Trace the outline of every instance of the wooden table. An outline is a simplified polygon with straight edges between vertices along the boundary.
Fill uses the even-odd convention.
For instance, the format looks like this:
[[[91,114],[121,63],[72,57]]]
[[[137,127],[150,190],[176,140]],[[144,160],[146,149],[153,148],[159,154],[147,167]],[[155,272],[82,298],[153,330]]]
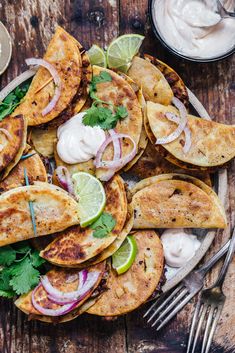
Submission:
[[[168,53],[153,36],[147,20],[147,0],[85,0],[1,0],[0,7],[0,20],[7,26],[13,41],[13,56],[8,70],[1,78],[1,87],[26,68],[24,59],[28,57],[42,57],[44,52],[57,24],[62,26],[78,39],[87,49],[93,42],[105,47],[111,40],[120,34],[133,32],[145,34],[144,51],[157,56],[177,70],[187,85],[194,91],[216,121],[230,124],[235,122],[235,56],[218,63],[206,64],[195,64],[180,60]],[[140,309],[131,314],[112,322],[85,315],[72,322],[56,326],[49,325],[37,322],[28,322],[26,316],[22,314],[12,305],[11,301],[1,300],[0,305],[0,353],[57,353],[125,353],[184,353],[187,341],[188,329],[194,305],[194,302],[186,307],[170,325],[158,334],[147,326],[142,318],[145,308]],[[229,270],[224,288],[227,296],[227,300],[211,351],[215,353],[235,353],[235,347],[235,261]],[[229,166],[228,180],[229,184],[227,199],[227,214],[230,225],[224,233],[219,233],[208,255],[213,254],[229,236],[231,227],[234,226],[235,210],[235,162]],[[216,278],[219,266],[207,277],[207,283],[211,283]]]

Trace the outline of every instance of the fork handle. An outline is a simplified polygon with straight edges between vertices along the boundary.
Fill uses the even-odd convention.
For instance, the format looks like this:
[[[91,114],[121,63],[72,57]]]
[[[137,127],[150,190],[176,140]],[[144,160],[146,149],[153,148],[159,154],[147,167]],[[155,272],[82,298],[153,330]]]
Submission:
[[[235,229],[234,227],[228,251],[223,265],[219,274],[218,278],[215,283],[213,287],[222,287],[227,271],[230,263],[233,257],[235,249]]]
[[[196,271],[200,273],[204,276],[202,277],[204,277],[208,271],[212,268],[217,261],[221,259],[221,258],[227,251],[230,245],[230,239],[217,253],[204,264]]]

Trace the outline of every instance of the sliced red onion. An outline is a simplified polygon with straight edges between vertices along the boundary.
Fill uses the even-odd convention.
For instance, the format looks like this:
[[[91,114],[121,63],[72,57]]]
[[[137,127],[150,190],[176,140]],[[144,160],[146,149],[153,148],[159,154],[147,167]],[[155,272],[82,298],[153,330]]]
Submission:
[[[170,134],[170,135],[160,138],[157,139],[156,143],[157,145],[161,144],[161,145],[170,143],[171,142],[178,138],[183,131],[187,123],[187,111],[184,105],[178,98],[174,97],[173,96],[172,102],[176,107],[179,111],[180,115],[180,119],[181,118],[178,126],[175,131]]]
[[[35,296],[36,292],[41,286],[41,284],[40,284],[33,290],[31,301],[32,299],[32,304],[37,311],[44,315],[49,316],[59,316],[64,315],[72,310],[76,307],[77,303],[78,302],[74,302],[64,305],[57,309],[50,309],[42,307],[39,303],[37,303]]]
[[[191,144],[191,132],[187,125],[186,125],[183,131],[185,134],[185,144],[183,148],[183,152],[186,153],[190,150]],[[169,112],[165,114],[168,119],[169,120],[174,122],[178,124],[180,123],[180,118],[174,114]]]
[[[85,293],[81,296],[80,296],[78,300],[73,300],[69,299],[71,300],[63,299],[57,299],[52,296],[48,294],[48,298],[50,301],[59,305],[63,305],[75,303],[77,304],[81,301],[83,300],[87,293]]]
[[[71,176],[67,168],[63,166],[58,166],[55,171],[60,183],[62,187],[72,195],[74,195],[74,188]]]
[[[72,301],[76,301],[78,300],[92,288],[96,282],[101,272],[95,271],[87,273],[87,278],[84,284],[80,279],[79,281],[79,286],[77,290],[76,291],[68,292],[63,292],[59,290],[52,286],[47,276],[43,276],[41,279],[41,282],[46,292],[56,300],[59,300],[61,303],[64,299],[67,302],[71,300]],[[83,276],[82,272],[86,270],[84,270],[79,272],[79,275]]]
[[[120,134],[118,132],[114,138],[116,138],[120,139],[125,138],[129,139],[132,143],[133,144],[133,148],[131,152],[127,155],[125,157],[121,158],[111,161],[105,161],[101,160],[102,155],[106,147],[112,142],[112,138],[111,137],[107,138],[100,148],[98,152],[94,163],[97,168],[112,169],[117,170],[121,168],[131,160],[134,158],[137,149],[135,141],[129,135],[125,134]]]
[[[44,116],[51,112],[53,110],[59,99],[61,94],[61,80],[59,75],[54,66],[45,60],[43,59],[30,58],[25,60],[27,65],[39,65],[47,69],[50,73],[53,78],[55,85],[55,91],[54,95],[52,99],[49,103],[42,111],[42,115]]]
[[[4,100],[8,95],[10,93],[17,87],[21,84],[26,81],[33,76],[34,76],[38,68],[39,67],[35,67],[35,68],[28,70],[22,73],[14,79],[5,87],[3,89],[0,93],[0,102]]]
[[[113,160],[115,160],[120,159],[122,154],[121,143],[120,139],[117,136],[117,134],[115,130],[113,129],[111,129],[107,132],[109,132],[110,136],[112,139],[113,144],[114,148],[114,153]],[[107,181],[111,179],[115,173],[115,170],[110,169],[110,171],[103,176],[102,180],[105,181]]]

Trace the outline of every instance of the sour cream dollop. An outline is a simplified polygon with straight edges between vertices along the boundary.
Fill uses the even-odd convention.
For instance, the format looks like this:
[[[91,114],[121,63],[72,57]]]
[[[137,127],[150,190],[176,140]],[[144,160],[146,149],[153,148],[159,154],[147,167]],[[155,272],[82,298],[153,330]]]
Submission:
[[[217,0],[156,0],[153,9],[154,20],[160,34],[167,44],[180,53],[190,57],[206,59],[217,57],[226,53],[235,47],[235,20],[232,18],[226,18],[221,20],[220,15],[216,13],[217,9]],[[235,0],[225,0],[221,2],[228,11],[234,11],[235,5]]]
[[[165,260],[167,265],[178,268],[181,267],[193,257],[200,246],[200,242],[195,235],[185,233],[183,229],[169,229],[162,234],[161,239],[163,245]]]
[[[78,163],[85,162],[96,156],[99,149],[105,140],[105,134],[104,130],[97,126],[94,127],[86,126],[81,122],[86,112],[84,112],[76,115],[59,127],[57,133],[58,142],[57,145],[57,152],[60,158],[66,163],[70,164],[74,164]]]

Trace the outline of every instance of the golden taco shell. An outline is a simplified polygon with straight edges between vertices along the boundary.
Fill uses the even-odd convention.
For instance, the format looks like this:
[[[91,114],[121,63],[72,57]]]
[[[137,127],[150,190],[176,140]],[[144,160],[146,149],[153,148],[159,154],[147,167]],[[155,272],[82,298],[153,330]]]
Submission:
[[[188,175],[180,174],[165,174],[145,179],[139,182],[131,191],[133,196],[132,201],[132,205],[134,212],[134,229],[155,228],[226,228],[226,218],[224,210],[217,195],[213,190],[200,180]]]
[[[57,29],[48,46],[45,54],[44,59],[54,66],[61,80],[61,92],[60,97],[53,110],[44,116],[42,115],[42,111],[48,104],[51,100],[54,94],[54,83],[52,80],[50,83],[46,84],[51,77],[51,75],[47,69],[40,67],[34,77],[27,93],[23,101],[16,109],[13,114],[13,116],[20,114],[24,115],[28,122],[29,126],[39,125],[47,122],[55,118],[70,104],[78,89],[81,81],[82,73],[81,67],[82,65],[81,55],[77,45],[70,35],[65,30],[58,26]],[[40,89],[45,82],[46,86]]]
[[[143,89],[143,94],[146,100],[167,105],[171,103],[173,97],[173,93],[171,88],[161,71],[150,62],[139,57],[134,57],[130,68],[127,73],[133,80],[135,82]]]
[[[45,235],[61,231],[71,226],[79,223],[79,217],[77,209],[77,202],[66,192],[62,189],[54,185],[37,181],[34,185],[19,187],[3,193],[0,197],[0,246],[3,246],[20,241],[29,239],[35,236],[34,233],[29,206],[29,201],[32,201],[34,210],[37,236]]]
[[[24,186],[25,184],[24,170],[26,169],[30,185],[35,181],[47,182],[47,173],[44,165],[39,155],[32,149],[27,151],[27,154],[32,154],[32,156],[22,160],[20,160],[18,164],[14,167],[6,178],[2,181],[0,181],[0,192],[4,192],[9,190],[20,186]]]
[[[155,231],[149,230],[135,232],[133,236],[134,236],[137,243],[138,251],[134,262],[128,271],[123,274],[118,276],[109,263],[109,275],[107,281],[108,290],[104,292],[94,305],[86,312],[90,314],[102,316],[113,316],[122,315],[132,311],[146,302],[156,289],[159,283],[162,273],[164,265],[164,259],[163,248],[160,240]]]
[[[184,153],[183,148],[185,141],[185,136],[183,132],[176,140],[162,146],[174,157],[183,162],[192,164],[200,167],[209,168],[223,165],[233,158],[235,155],[235,125],[226,125],[188,115],[188,127],[191,132],[191,146],[188,152]],[[167,136],[177,128],[176,124],[168,120],[165,115],[168,111],[178,116],[179,116],[178,110],[171,106],[165,106],[155,103],[147,102],[147,114],[150,127],[156,139],[162,137]]]
[[[118,175],[116,175],[104,186],[106,195],[106,205],[104,211],[111,214],[116,221],[116,224],[113,230],[106,237],[100,238],[93,237],[94,230],[88,227],[82,230],[79,226],[77,226],[70,228],[59,234],[57,238],[45,248],[45,250],[41,251],[40,256],[44,258],[48,261],[58,266],[72,267],[76,267],[97,255],[112,244],[121,232],[125,223],[127,215],[127,202],[123,179]]]
[[[60,323],[70,321],[74,319],[85,311],[89,307],[93,304],[95,300],[88,301],[88,300],[94,291],[98,286],[102,278],[105,271],[105,262],[88,268],[88,272],[99,271],[100,274],[95,284],[87,293],[84,297],[77,305],[72,311],[64,315],[56,317],[49,316],[45,316],[39,313],[34,307],[32,303],[32,290],[28,294],[22,295],[15,301],[15,305],[32,319],[50,323]],[[78,279],[70,283],[66,282],[67,277],[78,273],[78,270],[67,269],[55,268],[47,273],[47,275],[52,285],[57,289],[64,292],[70,292],[76,290],[79,284],[79,280]],[[36,301],[42,306],[48,309],[56,309],[60,307],[60,305],[51,302],[48,298],[45,289],[41,286],[36,290],[35,297]]]

